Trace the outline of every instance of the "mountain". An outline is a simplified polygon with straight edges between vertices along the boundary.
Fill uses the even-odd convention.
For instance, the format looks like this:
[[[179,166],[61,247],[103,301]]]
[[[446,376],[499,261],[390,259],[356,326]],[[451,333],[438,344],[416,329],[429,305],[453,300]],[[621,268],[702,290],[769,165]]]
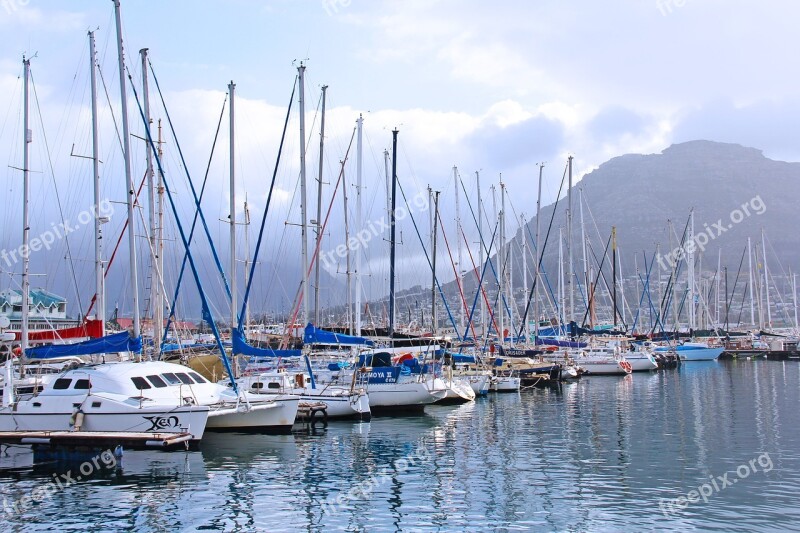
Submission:
[[[660,245],[660,259],[653,271],[661,264],[665,278],[671,265],[669,252],[677,248],[693,207],[698,266],[705,271],[716,271],[720,249],[722,266],[727,267],[732,287],[749,236],[752,243],[755,264],[763,262],[763,253],[760,249],[762,227],[766,237],[767,259],[771,276],[777,277],[800,266],[800,242],[796,229],[796,207],[800,192],[800,164],[770,160],[759,150],[738,145],[704,141],[693,141],[671,146],[659,154],[631,154],[613,158],[585,176],[573,188],[573,259],[577,275],[582,278],[583,264],[581,243],[580,196],[584,198],[583,211],[591,265],[592,249],[599,262],[612,227],[616,228],[622,275],[630,279],[632,289],[635,264],[644,277],[644,253],[649,263]],[[554,211],[553,224],[544,257],[544,268],[553,287],[557,283],[559,227],[564,230],[564,255],[566,260],[566,225],[567,195],[557,202],[541,209],[541,233],[543,243]],[[514,277],[516,286],[521,287],[522,262],[519,254],[522,230],[514,234]],[[449,282],[444,288],[452,307],[459,305],[455,282]],[[470,274],[465,279],[465,292],[473,295],[478,279]],[[748,268],[746,255],[737,291],[742,291]],[[528,224],[531,238],[536,235],[536,221],[534,217]],[[606,277],[611,277],[610,250],[604,268]],[[525,212],[536,212],[534,206],[525,206]],[[669,220],[675,233],[670,241]],[[522,291],[519,287],[516,297],[523,301]],[[494,279],[488,272],[487,277],[493,286]],[[529,269],[533,270],[533,262],[528,260]]]

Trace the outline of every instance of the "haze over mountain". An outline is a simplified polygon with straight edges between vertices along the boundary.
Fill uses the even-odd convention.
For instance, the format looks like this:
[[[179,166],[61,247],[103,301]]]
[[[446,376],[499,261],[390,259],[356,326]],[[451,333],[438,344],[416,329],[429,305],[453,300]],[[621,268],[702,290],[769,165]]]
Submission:
[[[622,276],[633,276],[635,264],[644,277],[644,253],[650,263],[659,244],[664,277],[669,275],[669,251],[677,247],[682,237],[692,208],[695,214],[695,241],[698,246],[697,265],[705,271],[716,271],[720,249],[722,266],[728,268],[732,287],[749,236],[752,244],[754,265],[763,263],[763,253],[760,249],[762,227],[765,233],[770,278],[779,277],[791,270],[796,272],[800,259],[796,226],[796,199],[800,193],[800,164],[767,159],[760,150],[737,145],[700,140],[673,145],[658,154],[629,154],[613,158],[585,176],[573,187],[573,258],[576,275],[581,279],[583,270],[581,242],[580,195],[585,199],[583,212],[590,264],[597,268],[592,252],[600,262],[612,227],[616,226]],[[563,228],[565,262],[568,254],[566,246],[566,221],[567,197],[565,193],[557,204],[543,206],[541,216],[541,236],[543,243],[555,208],[556,212],[544,259],[544,268],[554,288],[558,277],[558,228]],[[513,236],[516,297],[522,306],[524,292],[522,288],[521,230]],[[461,305],[455,281],[443,285],[452,309],[457,311]],[[427,311],[430,305],[423,287],[399,295],[414,294],[412,300]],[[471,307],[477,280],[476,275],[465,276],[465,293]],[[536,236],[536,217],[528,223],[530,243]],[[492,294],[496,283],[490,269],[485,277]],[[738,289],[742,290],[748,267],[746,255]],[[610,281],[611,249],[603,267]],[[438,271],[444,279],[450,270],[447,264]],[[528,270],[533,273],[533,258],[529,255]],[[670,241],[669,220],[675,232]],[[496,254],[492,259],[496,268],[499,264]],[[491,237],[491,228],[485,237],[487,244]],[[535,206],[525,206],[528,212],[535,211]],[[658,261],[653,270],[653,279],[658,269]]]

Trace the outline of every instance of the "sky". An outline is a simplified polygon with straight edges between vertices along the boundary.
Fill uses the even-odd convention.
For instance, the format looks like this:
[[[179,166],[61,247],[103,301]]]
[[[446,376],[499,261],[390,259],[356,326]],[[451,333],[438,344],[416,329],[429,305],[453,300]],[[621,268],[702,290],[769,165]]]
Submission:
[[[477,170],[490,214],[492,210],[490,185],[505,182],[514,214],[530,216],[535,211],[537,163],[546,163],[543,204],[554,200],[567,156],[574,155],[576,180],[612,157],[630,153],[657,153],[674,143],[703,138],[761,148],[769,158],[800,161],[800,100],[795,55],[800,45],[794,22],[800,18],[800,4],[787,1],[696,0],[534,1],[410,0],[406,1],[344,0],[253,0],[153,2],[122,0],[122,20],[127,63],[137,90],[141,91],[140,48],[147,48],[192,179],[199,184],[209,166],[208,196],[203,203],[212,236],[222,248],[228,246],[228,127],[227,106],[212,163],[207,162],[229,82],[236,83],[236,128],[237,218],[242,219],[245,194],[254,220],[261,220],[298,62],[305,62],[310,207],[316,208],[321,86],[327,84],[323,214],[326,209],[358,115],[364,115],[364,226],[384,215],[383,149],[391,148],[391,129],[399,129],[398,176],[410,197],[430,186],[441,193],[445,224],[452,222],[454,200],[453,165],[473,195]],[[87,30],[96,30],[101,82],[100,112],[103,195],[113,202],[125,200],[122,158],[114,125],[120,114],[113,3],[109,1],[0,0],[0,156],[4,162],[0,246],[9,251],[20,244],[21,182],[21,121],[22,55],[33,56],[32,231],[36,236],[63,217],[72,219],[92,204],[90,162],[90,140]],[[273,198],[266,262],[297,261],[299,144],[297,106],[295,101]],[[62,241],[33,260],[39,283],[81,299],[91,287],[91,233],[85,227],[73,234],[70,251]],[[192,216],[191,196],[176,147],[164,123],[165,170],[173,181],[180,217],[188,226]],[[401,287],[418,282],[419,263],[425,258],[412,226],[405,222]],[[384,244],[362,253],[375,274],[367,293],[385,292]],[[343,241],[343,211],[336,197],[322,253]],[[135,182],[144,172],[144,142],[132,140]],[[129,88],[131,133],[145,136],[135,100]],[[15,287],[19,265],[0,262],[5,275],[0,288]],[[115,240],[124,218],[124,205],[117,206],[107,231]],[[150,79],[153,117],[167,120]],[[121,283],[109,299],[130,302],[130,293]],[[351,152],[344,172],[351,191],[355,173]],[[174,246],[180,238],[174,225],[169,227]],[[343,269],[338,263],[328,271],[336,278]],[[297,287],[280,287],[290,300]],[[428,215],[420,213],[418,222],[427,228]],[[349,194],[351,225],[355,194]],[[71,269],[61,258],[73,257]]]

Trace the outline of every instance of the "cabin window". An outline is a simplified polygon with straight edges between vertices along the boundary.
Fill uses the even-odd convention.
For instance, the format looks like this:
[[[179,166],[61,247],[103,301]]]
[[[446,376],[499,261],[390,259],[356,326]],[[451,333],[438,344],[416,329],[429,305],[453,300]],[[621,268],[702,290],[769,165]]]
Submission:
[[[163,388],[169,386],[158,375],[148,375],[147,378],[151,384],[157,388]]]
[[[263,389],[264,384],[261,382],[256,382],[251,385],[252,390],[253,389]]]
[[[194,372],[189,372],[189,375],[199,384],[207,383],[207,380],[200,375]]]
[[[93,408],[97,408],[101,407],[102,403],[100,402],[93,402],[91,406]]]
[[[183,373],[176,373],[175,375],[177,376],[180,381],[184,384],[190,385],[194,384],[194,381],[187,374]]]
[[[131,380],[136,388],[138,389],[136,390],[141,390],[150,389],[151,387],[149,383],[144,379],[144,378],[136,376],[138,377],[132,377]]]
[[[71,379],[65,378],[60,378],[55,381],[53,385],[53,389],[58,390],[63,390],[68,389],[72,381]]]
[[[41,407],[41,403],[39,402],[34,402],[33,405],[33,407]]]
[[[166,380],[168,384],[172,385],[176,385],[181,384],[181,380],[173,373],[166,373],[161,376]]]
[[[89,379],[80,379],[75,382],[74,389],[86,390],[90,389],[90,383]]]
[[[268,388],[271,389],[280,389],[281,387],[280,383],[275,382],[272,382],[268,383]]]

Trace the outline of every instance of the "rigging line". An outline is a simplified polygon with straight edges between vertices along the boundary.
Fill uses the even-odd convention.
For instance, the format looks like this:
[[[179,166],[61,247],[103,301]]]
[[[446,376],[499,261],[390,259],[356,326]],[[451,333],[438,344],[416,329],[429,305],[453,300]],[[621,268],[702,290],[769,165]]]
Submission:
[[[550,222],[545,237],[544,245],[541,248],[541,253],[538,253],[539,242],[534,244],[537,246],[537,255],[539,255],[538,264],[538,271],[541,272],[544,255],[553,224],[558,205],[561,192],[563,188],[566,177],[568,167],[568,163],[565,167],[558,193],[554,204]],[[533,296],[536,289],[538,276],[534,276],[534,278],[521,322],[523,326],[526,322]],[[517,335],[518,337],[523,335],[523,330],[520,330]],[[538,324],[539,317],[534,317]],[[561,323],[559,327],[564,326]]]
[[[397,184],[402,196],[416,233],[420,241],[421,246],[432,272],[433,272],[433,265],[424,243],[413,215],[413,211],[408,201],[402,186],[398,180]],[[439,277],[434,275],[435,281],[451,323],[456,331],[458,330],[458,326],[456,325],[438,278]]]
[[[36,104],[40,125],[42,129],[42,136],[44,143],[56,198],[61,220],[66,224],[67,221],[64,214],[62,203],[55,176],[55,171],[52,160],[42,115],[35,83],[33,78],[33,74],[31,71],[31,85],[33,86],[34,100]],[[80,314],[83,315],[83,310],[81,302],[71,249],[68,234],[65,232],[63,237],[66,245],[68,261],[76,295],[76,302],[79,307]],[[99,209],[96,205],[94,209]]]
[[[734,298],[735,291],[738,284],[738,280],[740,276],[744,258],[747,251],[747,247],[745,244],[741,258],[740,263],[732,290],[731,289],[730,299],[726,303],[726,318],[729,316],[730,311]],[[729,326],[728,320],[726,320],[725,329],[727,330]],[[726,298],[727,300],[727,293]]]
[[[193,242],[195,231],[200,210],[200,203],[203,199],[216,145],[221,127],[222,122],[228,97],[226,93],[222,106],[217,127],[211,149],[203,182],[201,186],[200,194],[198,203],[194,210],[194,214],[192,223],[189,234],[189,243]],[[177,280],[170,312],[167,317],[167,321],[162,342],[166,341],[170,326],[175,316],[175,310],[178,297],[188,258],[188,249],[184,254]]]
[[[126,217],[115,246],[104,271],[104,279],[107,277],[115,258],[121,244],[122,240],[125,235],[128,228],[128,222]],[[146,172],[142,179],[139,186],[134,199],[134,206],[139,206],[138,199],[140,194],[145,184],[147,175]],[[91,312],[96,302],[97,294],[95,293],[91,299],[90,304],[87,310],[87,315]]]
[[[485,290],[482,286],[482,282],[488,265],[488,260],[482,267],[481,275],[478,277],[478,269],[469,246],[466,247],[473,267],[474,274],[479,278],[478,287],[468,319],[468,325],[471,327],[475,309],[477,305],[478,298],[481,294],[488,310],[490,319],[496,332],[498,328],[494,317],[494,313],[492,307],[489,302]],[[462,235],[468,246],[469,243],[462,226],[461,231]],[[492,242],[493,244],[497,229],[497,223],[495,225],[492,236]],[[488,338],[488,330],[486,337],[484,340],[484,348]],[[467,330],[465,330],[464,336],[466,336]]]
[[[291,322],[287,323],[284,336],[281,342],[280,349],[288,344],[288,337],[294,325],[300,307],[302,294],[306,289],[301,281],[293,306],[293,313],[291,317]],[[326,214],[324,222],[320,231],[323,236],[325,231],[340,184],[344,174],[344,165],[342,165]],[[323,239],[317,239],[315,248],[308,266],[306,275],[310,276],[313,267],[318,256]],[[353,128],[353,132],[343,162],[348,160],[349,155],[357,128]]]
[[[268,195],[262,218],[256,245],[254,250],[250,267],[250,271],[247,276],[247,283],[243,297],[242,306],[239,317],[238,330],[243,331],[243,321],[246,314],[247,306],[254,277],[256,264],[257,264],[268,213],[270,207],[276,181],[285,139],[297,84],[298,77],[296,76],[294,81],[283,129]]]
[[[440,211],[437,215],[442,229],[442,233],[454,273],[461,300],[464,308],[464,313],[468,312],[468,306],[465,297],[461,281],[461,276],[459,276],[446,235],[443,222]],[[470,329],[472,329],[472,335],[477,347],[477,339],[473,324],[470,324]],[[459,340],[465,340],[460,335],[459,336]],[[459,334],[458,328],[455,333]]]
[[[185,233],[178,217],[178,211],[165,174],[163,170],[161,158],[153,141],[149,123],[146,118],[129,71],[128,78],[138,107],[140,116],[143,122],[147,140],[153,152],[169,203],[179,231],[183,245],[189,254],[189,261],[201,301],[203,317],[209,324],[215,337],[217,347],[220,352],[220,357],[229,377],[231,387],[236,394],[238,402],[239,391],[230,362],[222,343],[220,334],[214,321],[210,306],[201,282],[193,257],[190,252],[190,246]]]
[[[495,280],[499,285],[499,277],[493,262],[491,260],[491,252],[493,244],[488,248],[486,247],[485,240],[479,235],[480,240],[479,244],[486,252],[487,257],[489,260],[489,265]],[[461,182],[469,208],[473,218],[473,222],[478,226],[478,221],[465,187],[462,180]],[[511,319],[511,313],[504,295],[502,301],[504,305],[501,308],[499,312],[503,313],[503,307],[505,307],[506,311]],[[500,267],[503,268],[503,259],[497,251],[495,255],[498,259],[500,263]],[[484,208],[484,217],[488,221],[494,219],[487,216]]]
[[[122,138],[115,114],[114,113],[114,107],[111,102],[110,96],[108,90],[103,74],[102,69],[99,63],[95,61],[95,65],[99,74],[106,98],[111,115],[120,149],[124,152]]]
[[[209,231],[204,214],[202,210],[198,196],[185,161],[181,146],[163,96],[158,79],[151,61],[148,58],[148,64],[153,77],[167,120],[174,141],[191,190],[195,205],[208,240],[217,269],[224,283],[226,294],[229,300],[232,299],[231,289],[226,276]],[[149,124],[145,124],[145,128],[149,133]],[[177,221],[179,229],[181,222]]]

